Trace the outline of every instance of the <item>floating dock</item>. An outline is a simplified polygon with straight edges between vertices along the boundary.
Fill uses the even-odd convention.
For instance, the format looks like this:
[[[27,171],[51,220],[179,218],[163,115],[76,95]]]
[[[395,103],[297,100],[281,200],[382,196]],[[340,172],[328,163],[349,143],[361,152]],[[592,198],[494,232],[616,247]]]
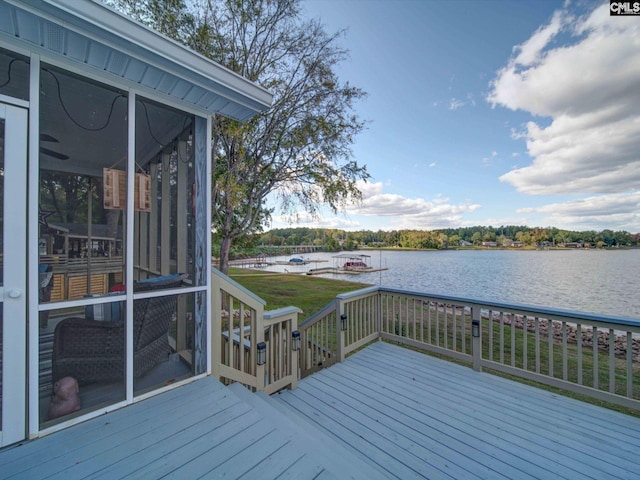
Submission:
[[[370,268],[348,269],[344,269],[333,267],[325,267],[321,268],[311,269],[307,272],[307,275],[334,274],[357,275],[364,273],[369,273],[383,271],[388,269],[387,267],[379,268]]]

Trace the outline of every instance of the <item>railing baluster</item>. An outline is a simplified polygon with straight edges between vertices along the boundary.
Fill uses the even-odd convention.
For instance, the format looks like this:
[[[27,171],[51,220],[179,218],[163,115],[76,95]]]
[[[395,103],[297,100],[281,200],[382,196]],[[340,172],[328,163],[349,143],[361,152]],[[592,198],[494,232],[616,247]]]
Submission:
[[[611,327],[609,330],[609,393],[615,393],[615,332]]]
[[[535,334],[534,332],[535,340],[535,369],[536,373],[540,373],[540,336],[539,325],[540,327],[539,317],[536,316],[534,319],[535,325]]]
[[[593,388],[599,389],[599,361],[598,342],[599,344],[598,337],[598,330],[597,326],[593,326],[592,331],[593,360],[593,372],[594,376],[593,381]]]
[[[444,304],[443,306],[444,318],[443,322],[444,326],[444,348],[446,349],[450,348],[448,346],[448,323],[449,323],[447,310],[448,306],[448,305]]]
[[[411,303],[413,312],[412,319],[412,327],[413,333],[412,337],[415,341],[417,338],[417,301],[416,299],[412,299]]]
[[[488,341],[489,345],[489,360],[492,361],[494,360],[494,332],[493,311],[489,310],[488,314],[489,318],[488,325],[489,330],[488,331],[489,337]]]
[[[549,371],[548,375],[553,378],[554,376],[554,339],[553,341],[554,333],[554,323],[552,319],[547,319],[548,351],[548,355]]]
[[[228,347],[228,354],[227,365],[233,368],[234,364],[233,361],[234,353],[233,330],[233,312],[235,307],[234,304],[234,300],[232,296],[228,295],[227,299],[228,311],[228,319],[227,323],[228,327],[228,335],[227,339]]]
[[[627,396],[629,398],[633,398],[633,341],[631,332],[627,332],[626,339],[626,366],[627,386],[626,384]]]
[[[424,343],[424,310],[425,312],[424,304],[424,300],[420,300],[420,342]]]
[[[505,327],[504,320],[504,313],[502,310],[500,313],[500,320],[499,318],[500,326],[500,364],[504,364],[504,354],[505,346],[504,331]]]
[[[428,338],[427,343],[431,345],[432,345],[432,322],[431,318],[432,310],[432,302],[430,299],[427,304],[428,305],[427,318],[428,325],[427,334]]]
[[[525,314],[523,317],[522,331],[523,333],[523,365],[522,367],[525,371],[528,370],[528,363],[527,359],[528,347],[527,341],[528,335],[527,336],[528,324],[528,318]]]
[[[457,338],[457,306],[452,304],[452,348],[454,351],[458,351]],[[464,353],[464,326],[462,323],[461,336],[461,349]]]
[[[404,316],[406,327],[405,326],[405,331],[403,336],[407,338],[410,338],[409,328],[410,324],[409,323],[410,319],[409,310],[409,298],[405,296],[404,300],[405,306],[405,316]]]
[[[577,355],[577,384],[582,385],[583,383],[583,369],[582,346],[583,341],[582,330],[582,326],[579,322],[576,326]]]
[[[440,320],[439,303],[436,303],[436,345],[440,347]]]
[[[511,326],[511,366],[514,367],[516,366],[516,325],[515,326],[516,321],[515,314],[510,312]]]
[[[568,380],[568,364],[567,341],[567,326],[566,321],[562,321],[562,338],[563,354],[562,352],[563,358],[563,380]]]

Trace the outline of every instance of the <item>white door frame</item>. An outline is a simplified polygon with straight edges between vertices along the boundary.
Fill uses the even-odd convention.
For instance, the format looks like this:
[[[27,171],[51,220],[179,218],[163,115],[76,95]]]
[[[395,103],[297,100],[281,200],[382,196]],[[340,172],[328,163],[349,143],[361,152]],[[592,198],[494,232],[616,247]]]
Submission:
[[[26,356],[27,320],[26,304],[27,290],[27,162],[28,110],[0,102],[0,118],[5,119],[4,170],[4,198],[3,227],[4,232],[3,245],[3,286],[0,286],[0,301],[3,309],[2,384],[2,426],[0,432],[0,447],[20,441],[26,437],[26,418],[27,360]]]

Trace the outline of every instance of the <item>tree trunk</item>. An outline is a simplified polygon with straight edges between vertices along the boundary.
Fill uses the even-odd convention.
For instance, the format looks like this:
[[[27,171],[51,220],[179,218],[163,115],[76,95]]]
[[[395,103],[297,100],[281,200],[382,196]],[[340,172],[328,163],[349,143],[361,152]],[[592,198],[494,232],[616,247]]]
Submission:
[[[221,239],[220,254],[220,270],[223,274],[227,275],[229,266],[229,255],[231,247],[231,238],[227,236],[223,236]]]

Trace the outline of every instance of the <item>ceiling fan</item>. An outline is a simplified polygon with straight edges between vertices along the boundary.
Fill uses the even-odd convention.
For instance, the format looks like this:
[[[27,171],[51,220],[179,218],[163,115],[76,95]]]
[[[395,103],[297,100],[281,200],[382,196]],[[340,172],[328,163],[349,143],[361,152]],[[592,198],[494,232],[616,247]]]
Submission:
[[[40,149],[40,153],[51,157],[60,160],[67,160],[70,158],[67,154],[60,153],[45,147],[41,146]],[[41,142],[59,143],[59,140],[54,137],[50,135],[45,133],[41,133],[39,137]]]

